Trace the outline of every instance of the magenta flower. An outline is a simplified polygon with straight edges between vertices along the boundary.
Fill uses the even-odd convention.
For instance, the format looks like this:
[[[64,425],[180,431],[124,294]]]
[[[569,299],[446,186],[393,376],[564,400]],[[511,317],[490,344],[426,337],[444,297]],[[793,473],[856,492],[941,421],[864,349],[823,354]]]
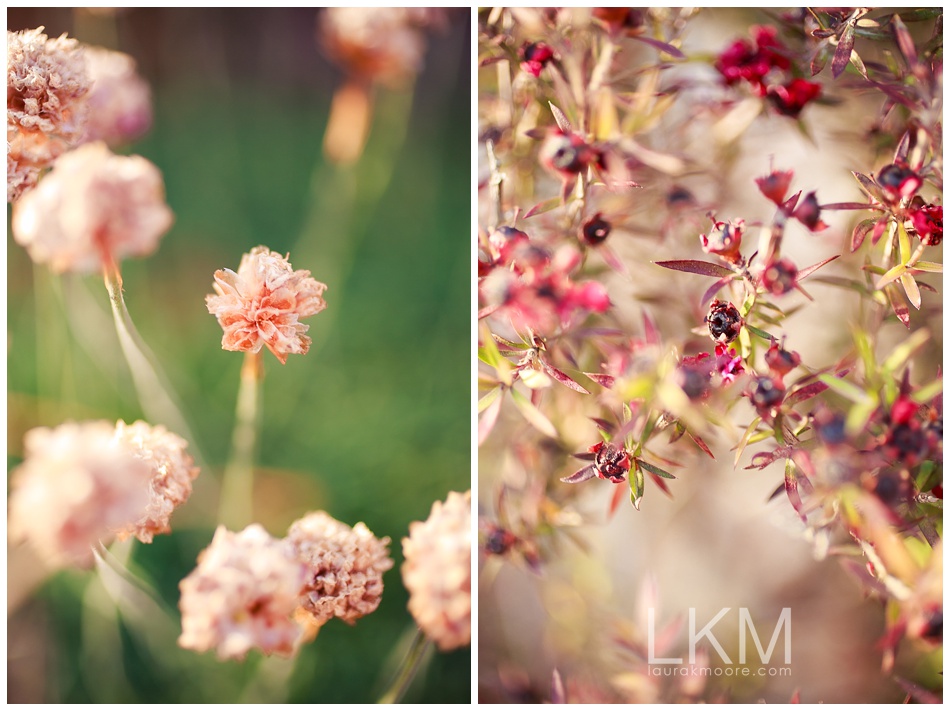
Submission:
[[[821,93],[821,85],[799,78],[794,78],[788,84],[769,86],[767,91],[768,97],[779,112],[784,115],[792,117],[797,117],[807,104],[819,97]]]
[[[764,96],[766,92],[765,78],[773,69],[786,70],[790,67],[790,60],[779,52],[784,49],[777,39],[777,32],[774,27],[766,26],[751,27],[752,41],[741,39],[736,41],[720,54],[715,63],[715,67],[723,75],[727,84],[732,85],[742,80],[747,81],[758,96]]]
[[[537,78],[547,63],[554,58],[554,53],[550,46],[541,42],[524,45],[519,51],[519,55],[522,61],[520,65],[522,70]]]
[[[942,241],[942,205],[926,205],[910,212],[910,217],[917,235],[923,244],[931,246],[939,245]]]
[[[258,246],[243,256],[237,272],[226,269],[216,271],[214,288],[218,295],[207,295],[206,301],[209,312],[216,316],[223,330],[222,349],[258,353],[264,345],[284,364],[289,354],[306,354],[312,341],[305,334],[309,327],[298,320],[317,314],[327,307],[322,295],[327,287],[311,277],[308,270],[293,270],[287,259],[263,246]]]

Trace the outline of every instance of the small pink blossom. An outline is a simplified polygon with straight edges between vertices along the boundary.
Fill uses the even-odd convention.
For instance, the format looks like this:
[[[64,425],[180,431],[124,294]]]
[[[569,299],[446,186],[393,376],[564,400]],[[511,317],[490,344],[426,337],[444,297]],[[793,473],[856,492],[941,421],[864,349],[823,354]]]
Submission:
[[[327,307],[322,295],[327,287],[310,276],[310,271],[294,270],[287,259],[263,246],[258,246],[243,256],[237,272],[225,268],[214,273],[216,295],[207,295],[206,301],[209,312],[216,316],[223,330],[222,349],[258,353],[264,345],[284,364],[289,354],[307,354],[312,339],[305,335],[309,325],[300,323],[299,319],[315,315]]]
[[[324,512],[313,512],[291,524],[287,539],[307,569],[306,586],[301,598],[302,617],[317,627],[335,616],[352,625],[358,619],[376,610],[380,603],[383,590],[383,573],[394,565],[388,553],[389,538],[377,539],[363,522],[351,527],[334,519]]]
[[[429,517],[425,522],[414,522],[410,524],[408,537],[402,541],[405,561],[402,567],[403,582],[410,595],[409,610],[423,632],[444,651],[471,644],[471,493],[450,492],[445,502],[437,501],[433,504]]]
[[[138,456],[116,432],[115,426],[103,421],[80,423],[65,423],[53,429],[36,427],[25,435],[25,461],[12,473],[12,487],[9,498],[9,531],[11,540],[27,540],[50,566],[75,565],[87,567],[93,563],[92,547],[98,543],[109,544],[117,531],[124,530],[140,519],[147,506],[152,469],[148,461]]]
[[[152,118],[151,91],[146,81],[137,73],[134,59],[126,54],[97,47],[86,47],[84,51],[88,74],[92,84],[92,88],[86,99],[89,110],[81,142],[102,140],[111,146],[122,145],[142,136],[151,126]]]
[[[431,25],[441,25],[444,21],[444,10],[420,8],[396,8],[332,7],[321,12],[318,32],[322,45],[329,55],[342,64],[351,72],[393,87],[398,87],[421,70],[427,41],[421,28]]]
[[[43,32],[43,26],[32,30],[7,33],[8,87],[7,131],[8,169],[8,202],[14,201],[35,185],[41,171],[78,140],[83,130],[86,113],[84,98],[91,87],[79,42],[64,35],[50,40]]]
[[[173,215],[165,202],[163,181],[158,169],[143,157],[114,155],[101,141],[84,145],[62,156],[38,186],[23,196],[14,207],[12,225],[13,238],[26,249],[35,262],[48,265],[55,272],[91,273],[126,258],[147,256],[156,250],[160,239],[173,223]]]
[[[181,647],[201,652],[215,649],[220,659],[242,658],[254,647],[266,654],[291,655],[303,636],[303,629],[292,617],[306,578],[305,567],[296,557],[290,543],[271,537],[260,525],[252,524],[237,534],[219,526],[210,545],[199,554],[197,568],[180,582],[182,630],[178,642]]]
[[[170,532],[169,520],[174,510],[188,499],[192,491],[192,481],[199,475],[199,469],[194,466],[194,460],[187,452],[187,442],[160,425],[153,427],[142,421],[129,425],[119,420],[116,424],[116,438],[128,448],[135,457],[148,464],[151,478],[148,490],[148,502],[142,514],[135,520],[116,532],[120,541],[132,535],[145,543],[151,542],[154,535]]]

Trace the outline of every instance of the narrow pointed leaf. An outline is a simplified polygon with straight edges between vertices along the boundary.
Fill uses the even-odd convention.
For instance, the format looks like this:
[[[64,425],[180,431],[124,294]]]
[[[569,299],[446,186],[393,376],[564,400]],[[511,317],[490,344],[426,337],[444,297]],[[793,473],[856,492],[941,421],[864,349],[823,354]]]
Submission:
[[[878,185],[868,176],[858,172],[852,171],[852,174],[858,182],[862,189],[871,197],[880,202],[883,202],[883,196]]]
[[[554,197],[543,201],[535,205],[524,215],[524,219],[527,219],[536,215],[542,214],[558,207],[561,203],[560,197]]]
[[[672,499],[673,497],[672,493],[663,478],[657,476],[651,472],[650,475],[651,478],[660,490],[664,492],[668,497]]]
[[[674,46],[651,37],[643,36],[636,36],[633,39],[647,44],[677,59],[686,59],[686,55],[680,50]]]
[[[928,329],[918,329],[902,343],[895,348],[885,360],[882,366],[883,370],[888,373],[895,373],[918,351],[930,340],[931,335]]]
[[[553,438],[558,438],[557,430],[547,417],[520,392],[515,389],[511,390],[512,400],[526,420],[541,433]]]
[[[900,280],[909,301],[915,308],[919,310],[921,305],[921,298],[919,289],[917,283],[910,274],[905,273],[901,275]]]
[[[838,78],[845,70],[850,60],[852,50],[854,43],[854,30],[853,25],[847,25],[838,42],[831,65],[833,78]]]
[[[487,438],[496,424],[503,400],[500,398],[495,398],[488,406],[479,419],[478,426],[478,445],[481,446]]]
[[[609,389],[613,387],[615,381],[615,377],[605,374],[584,372],[584,375],[603,387]]]
[[[573,484],[582,482],[596,477],[596,468],[592,465],[588,465],[569,476],[561,478],[560,481]]]
[[[891,23],[894,30],[896,40],[899,47],[906,60],[909,67],[913,68],[917,63],[917,53],[915,45],[904,23],[899,16],[895,15]]]
[[[804,511],[804,505],[798,491],[798,486],[790,460],[786,465],[785,480],[785,488],[788,499],[803,522],[807,521]]]
[[[840,379],[830,374],[823,374],[819,376],[819,380],[825,384],[831,389],[855,403],[862,403],[867,402],[870,396],[866,392],[856,385],[848,381]]]
[[[926,261],[918,261],[913,265],[912,269],[924,272],[939,273],[943,273],[943,266],[942,264]]]
[[[803,280],[822,267],[839,258],[841,255],[837,255],[810,266],[802,269],[798,271],[796,278],[799,281]]]
[[[897,280],[905,273],[907,268],[904,264],[897,264],[882,275],[875,287],[878,291],[879,290]]]
[[[674,475],[667,471],[655,465],[649,463],[641,459],[638,462],[639,466],[651,473],[664,478],[671,479],[677,479]]]
[[[867,235],[874,227],[877,221],[874,219],[865,219],[858,223],[855,227],[852,233],[851,244],[851,251],[852,253],[858,250],[863,243]]]
[[[590,394],[588,390],[584,388],[563,372],[539,359],[540,364],[544,372],[562,384],[582,394]]]
[[[635,466],[631,472],[630,480],[631,494],[631,501],[636,509],[639,510],[644,491],[644,476],[639,467]]]
[[[753,334],[765,340],[770,342],[777,339],[773,336],[767,332],[763,330],[745,323],[744,329],[745,328]]]
[[[698,274],[711,277],[731,277],[735,274],[728,268],[712,263],[699,260],[671,260],[667,261],[653,262],[657,265],[669,269]]]
[[[910,330],[910,320],[909,309],[900,291],[895,288],[887,288],[885,291],[891,304],[892,309],[900,322]]]
[[[710,288],[706,290],[701,298],[700,304],[704,307],[710,302],[717,292],[732,281],[736,276],[732,275],[716,281]]]
[[[701,437],[690,432],[687,432],[692,441],[704,452],[711,458],[715,460],[715,457],[711,450],[705,442]]]
[[[561,131],[565,133],[571,133],[573,129],[571,124],[564,113],[553,103],[549,101],[549,106],[556,122]]]
[[[481,413],[497,400],[501,393],[501,387],[496,387],[478,400],[478,412]]]

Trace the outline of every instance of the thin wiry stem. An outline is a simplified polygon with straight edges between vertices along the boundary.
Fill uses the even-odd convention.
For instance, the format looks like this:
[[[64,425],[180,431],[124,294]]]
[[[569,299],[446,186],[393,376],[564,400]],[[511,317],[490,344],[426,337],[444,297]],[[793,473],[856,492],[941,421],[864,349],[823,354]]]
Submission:
[[[263,365],[260,351],[256,353],[246,352],[241,372],[231,453],[223,478],[219,508],[219,522],[235,531],[252,522],[253,476],[259,431],[263,373]]]
[[[117,333],[122,350],[129,367],[142,411],[152,424],[163,424],[190,442],[197,464],[203,469],[203,459],[198,451],[196,440],[192,433],[165,377],[157,368],[154,358],[135,327],[124,300],[122,280],[118,265],[110,258],[106,257],[103,264],[104,281],[109,295]]]
[[[384,704],[398,703],[408,689],[421,666],[431,642],[421,631],[417,630],[416,634],[397,674],[390,688],[379,699],[377,703]]]

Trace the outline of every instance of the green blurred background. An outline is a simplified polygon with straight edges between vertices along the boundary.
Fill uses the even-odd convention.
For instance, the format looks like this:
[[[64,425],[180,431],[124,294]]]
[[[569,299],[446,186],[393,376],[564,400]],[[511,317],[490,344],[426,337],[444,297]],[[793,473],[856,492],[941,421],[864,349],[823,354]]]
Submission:
[[[154,587],[170,616],[116,609],[95,572],[63,571],[39,581],[36,562],[18,548],[8,554],[8,702],[372,702],[384,689],[414,628],[400,574],[401,542],[411,521],[426,519],[433,501],[470,487],[470,258],[470,30],[468,10],[452,11],[445,32],[430,32],[424,68],[412,90],[377,93],[372,131],[362,160],[350,169],[324,164],[321,145],[333,92],[345,78],[317,46],[315,9],[131,9],[113,14],[67,9],[10,9],[6,17],[10,31],[36,27],[132,54],[153,90],[154,123],[150,133],[129,148],[160,167],[176,222],[153,257],[122,264],[127,303],[133,319],[180,398],[205,463],[191,500],[172,517],[173,533],[133,547],[130,568]],[[292,663],[251,654],[243,664],[176,648],[178,586],[214,533],[219,479],[229,450],[242,354],[220,350],[221,329],[203,305],[216,268],[237,268],[242,254],[260,243],[290,256],[292,264],[328,284],[326,311],[308,321],[314,345],[307,356],[291,356],[285,366],[266,354],[262,437],[255,483],[255,518],[274,535],[283,536],[290,521],[320,508],[346,523],[364,521],[377,536],[389,536],[396,565],[386,576],[381,608],[352,627],[333,619]],[[75,419],[133,420],[144,417],[117,342],[101,277],[53,277],[8,238],[8,468],[19,463],[25,430]],[[434,655],[405,698],[409,701],[469,702],[471,657],[467,649]]]

